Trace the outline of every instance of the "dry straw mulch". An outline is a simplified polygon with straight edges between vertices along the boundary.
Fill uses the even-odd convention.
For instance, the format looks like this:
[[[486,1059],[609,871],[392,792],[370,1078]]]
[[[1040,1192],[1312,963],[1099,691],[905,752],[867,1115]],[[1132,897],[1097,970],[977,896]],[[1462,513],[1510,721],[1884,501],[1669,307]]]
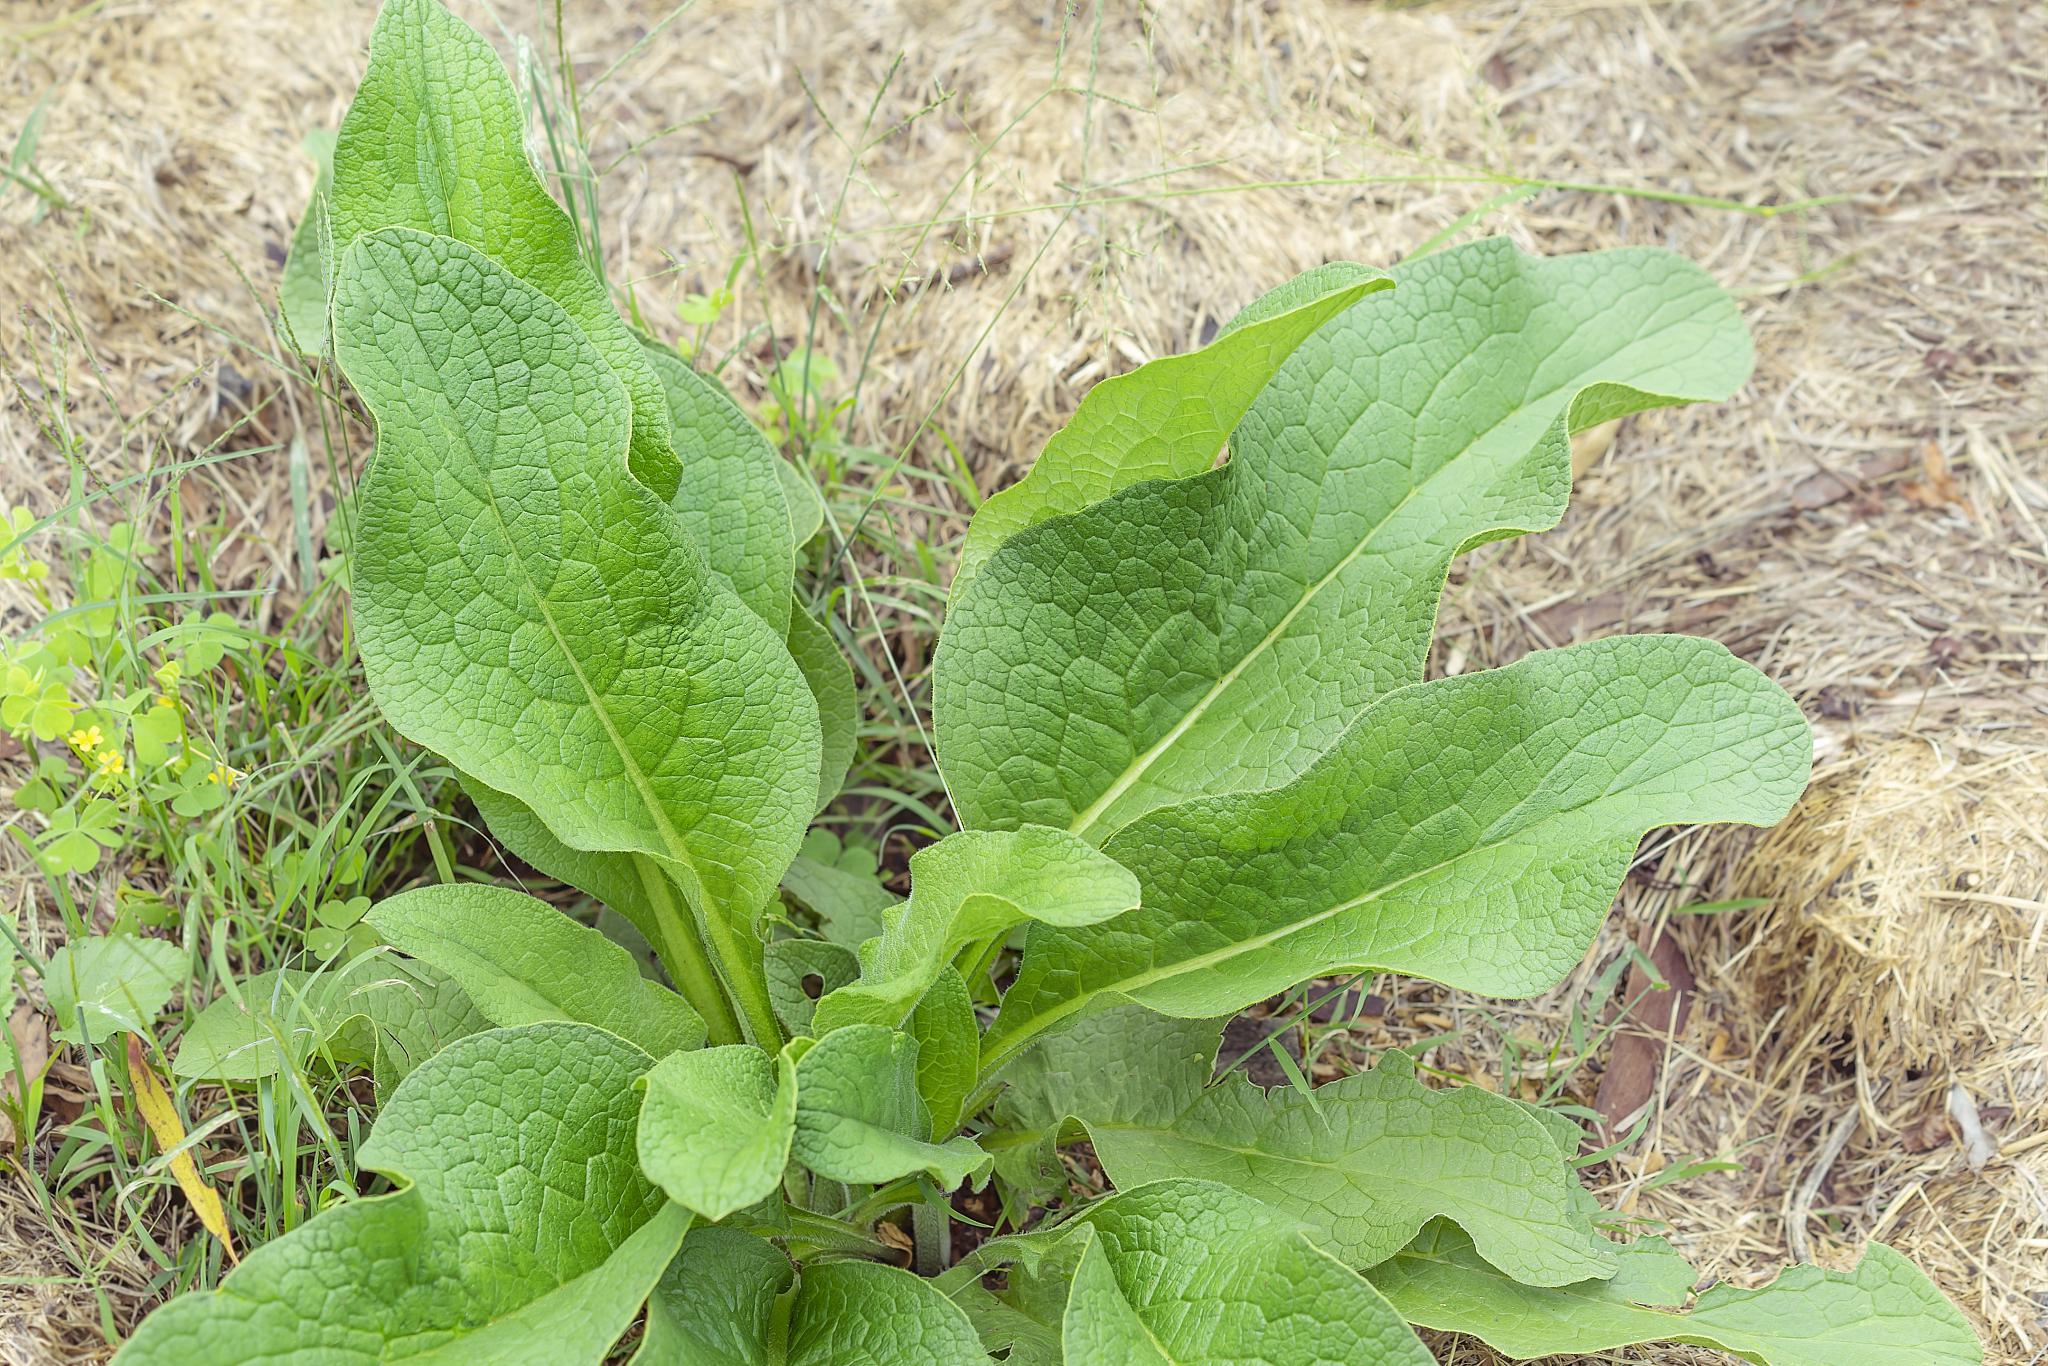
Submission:
[[[1079,17],[1061,58],[1062,7],[1051,0],[833,5],[704,0],[606,75],[671,6],[624,2],[574,5],[570,35],[599,167],[613,267],[660,325],[680,292],[711,290],[746,248],[739,189],[771,254],[739,276],[734,316],[773,319],[778,346],[795,340],[818,282],[859,327],[823,329],[823,349],[850,372],[878,308],[889,303],[852,437],[930,463],[951,440],[987,490],[1013,477],[1093,379],[1184,346],[1285,274],[1337,256],[1387,264],[1502,193],[1473,170],[1817,207],[1773,218],[1641,197],[1549,189],[1489,211],[1480,226],[1546,251],[1658,242],[1697,258],[1740,295],[1760,346],[1756,381],[1731,404],[1633,419],[1592,462],[1560,531],[1471,556],[1448,593],[1437,670],[1489,667],[1535,647],[1624,630],[1682,629],[1718,637],[1786,682],[1816,722],[1820,767],[1807,801],[1767,837],[1721,832],[1655,840],[1582,974],[1549,1000],[1485,1009],[1522,1038],[1544,1040],[1619,946],[1667,931],[1697,984],[1682,1024],[1653,1038],[1649,1131],[1600,1174],[1610,1204],[1669,1224],[1705,1269],[1749,1282],[1794,1255],[1842,1265],[1880,1235],[1918,1259],[1969,1312],[2002,1362],[2048,1350],[2048,464],[2048,220],[2042,186],[2048,135],[2048,17],[2037,3],[1504,1],[1414,6],[1209,0]],[[177,458],[276,391],[275,374],[220,335],[262,335],[245,277],[267,291],[311,177],[298,138],[336,120],[356,74],[369,4],[175,0],[76,9],[53,1],[10,6],[0,41],[0,140],[50,91],[38,166],[77,208],[32,219],[25,194],[0,195],[0,297],[22,310],[0,333],[13,376],[67,326],[93,341],[75,420],[99,459]],[[290,522],[281,456],[211,471],[202,487],[243,529],[223,554],[226,587],[288,582]],[[1464,1026],[1468,1045],[1437,1050],[1440,1068],[1498,1074],[1478,1003],[1397,983],[1387,1032]],[[0,1318],[10,1351],[77,1351],[96,1338],[91,1307],[42,1294]],[[19,409],[0,412],[0,475],[11,498],[57,496],[64,479]],[[721,325],[714,347],[741,345],[729,378],[757,396],[770,341]],[[1741,1170],[1657,1186],[1670,1163],[1718,1155]],[[50,1274],[47,1249],[0,1244],[11,1274]],[[1675,916],[1687,904],[1767,897],[1765,909]],[[246,441],[289,435],[291,409],[273,405]],[[507,27],[545,32],[526,6],[504,6]],[[846,175],[872,102],[871,144]]]

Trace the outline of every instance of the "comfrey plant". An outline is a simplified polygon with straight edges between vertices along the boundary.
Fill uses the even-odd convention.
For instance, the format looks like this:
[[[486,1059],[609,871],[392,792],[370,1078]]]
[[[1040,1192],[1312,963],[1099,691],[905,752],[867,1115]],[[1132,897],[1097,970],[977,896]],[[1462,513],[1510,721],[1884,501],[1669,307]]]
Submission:
[[[1551,988],[1585,952],[1645,831],[1675,822],[1780,820],[1808,779],[1809,731],[1782,691],[1715,643],[1671,635],[1597,641],[1471,675],[1422,682],[1438,598],[1452,557],[1483,542],[1554,525],[1566,506],[1574,430],[1655,405],[1725,397],[1748,375],[1751,347],[1732,304],[1699,269],[1657,250],[1535,260],[1496,240],[1440,252],[1390,272],[1327,266],[1262,297],[1206,347],[1098,385],[1023,482],[988,501],[969,528],[934,669],[938,758],[964,828],[914,856],[906,902],[814,895],[815,930],[763,915],[852,754],[853,685],[828,633],[793,602],[793,566],[818,512],[721,388],[627,326],[523,153],[520,103],[489,46],[429,0],[390,0],[299,256],[293,327],[331,352],[376,422],[377,450],[357,496],[352,618],[373,697],[394,729],[450,762],[501,844],[621,913],[656,947],[671,990],[605,936],[512,889],[460,883],[412,890],[371,908],[375,973],[278,974],[207,1013],[183,1044],[181,1074],[240,1080],[317,1052],[395,1079],[358,1161],[393,1189],[333,1207],[143,1323],[122,1362],[604,1362],[643,1316],[635,1363],[1428,1363],[1412,1324],[1473,1334],[1518,1357],[1681,1340],[1772,1363],[1976,1361],[1969,1327],[1898,1254],[1873,1245],[1853,1273],[1798,1266],[1763,1289],[1707,1288],[1663,1240],[1620,1241],[1573,1171],[1581,1135],[1568,1120],[1495,1093],[1424,1085],[1404,1053],[1330,1085],[1269,1091],[1213,1069],[1224,1019],[1315,977],[1378,968],[1511,997]],[[1011,1230],[946,1266],[947,1195],[995,1182]],[[1085,1137],[1115,1193],[1076,1202],[1056,1150]],[[876,1227],[909,1211],[921,1274],[899,1267]],[[333,1031],[309,1038],[280,1003],[323,993]]]

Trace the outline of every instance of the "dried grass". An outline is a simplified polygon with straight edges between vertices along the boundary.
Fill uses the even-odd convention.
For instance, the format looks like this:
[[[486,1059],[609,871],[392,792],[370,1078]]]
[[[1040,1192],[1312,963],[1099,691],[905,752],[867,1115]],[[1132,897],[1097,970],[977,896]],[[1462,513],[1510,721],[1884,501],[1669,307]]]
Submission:
[[[588,97],[600,166],[693,114],[708,117],[626,156],[603,186],[613,267],[657,320],[682,291],[714,288],[745,246],[735,180],[776,252],[740,278],[735,317],[774,319],[775,338],[719,330],[713,349],[741,345],[728,378],[757,394],[768,358],[794,341],[818,278],[857,320],[891,300],[852,437],[927,462],[944,458],[923,420],[963,451],[985,489],[1012,478],[1093,379],[1190,343],[1269,283],[1332,256],[1388,262],[1497,195],[1499,186],[1413,178],[1485,165],[1552,180],[1638,183],[1769,204],[1841,195],[1827,207],[1774,219],[1641,198],[1544,191],[1483,222],[1544,251],[1655,241],[1696,257],[1741,294],[1760,347],[1758,378],[1735,403],[1632,420],[1590,472],[1559,532],[1477,554],[1456,573],[1434,666],[1458,672],[1587,635],[1676,628],[1719,637],[1785,681],[1819,723],[1821,770],[1808,800],[1772,835],[1696,834],[1653,842],[1602,942],[1560,994],[1489,1014],[1538,1039],[1625,941],[1668,919],[1700,980],[1697,1005],[1667,1051],[1650,1134],[1604,1170],[1606,1200],[1673,1225],[1708,1270],[1752,1281],[1799,1250],[1840,1265],[1880,1233],[1922,1263],[1980,1324],[1996,1360],[2027,1361],[2048,1346],[2048,706],[2048,460],[2048,218],[2040,187],[2048,121],[2048,16],[2031,2],[1873,5],[1833,0],[1657,4],[1484,0],[1422,8],[1208,1],[1110,17],[1094,50],[1096,102],[1066,93],[1027,107],[1055,78],[1061,7],[1025,0],[834,7],[704,0]],[[20,191],[0,196],[0,294],[30,316],[0,333],[11,375],[26,373],[25,342],[71,311],[101,357],[104,381],[80,367],[76,421],[104,453],[124,450],[97,390],[132,418],[159,400],[157,458],[190,450],[276,386],[262,366],[150,294],[248,337],[261,328],[240,271],[268,289],[312,172],[293,150],[306,127],[335,122],[354,77],[368,4],[116,3],[72,18],[55,2],[12,6],[0,52],[0,102],[12,114],[54,89],[39,165],[77,211],[31,223]],[[284,473],[268,456],[208,476],[240,518],[242,582],[262,581],[289,540]],[[653,1],[578,6],[571,38],[585,89],[669,8]],[[0,477],[14,499],[56,496],[63,479],[19,409],[0,410]],[[1474,1003],[1404,987],[1390,1019],[1447,1011],[1472,1041],[1436,1063],[1482,1075],[1498,1069]],[[828,253],[826,230],[865,110],[896,68]],[[1735,1155],[1743,1171],[1651,1188],[1648,1178],[1679,1156]],[[1974,1168],[1948,1110],[1959,1087],[1999,1153]],[[1672,918],[1688,902],[1768,895],[1765,911]],[[1085,85],[1094,37],[1082,26],[1059,78]],[[92,1322],[91,1303],[38,1305],[47,1323]],[[826,348],[850,372],[859,343],[828,329]],[[1118,201],[1064,210],[1084,179]],[[956,216],[924,237],[899,225]]]

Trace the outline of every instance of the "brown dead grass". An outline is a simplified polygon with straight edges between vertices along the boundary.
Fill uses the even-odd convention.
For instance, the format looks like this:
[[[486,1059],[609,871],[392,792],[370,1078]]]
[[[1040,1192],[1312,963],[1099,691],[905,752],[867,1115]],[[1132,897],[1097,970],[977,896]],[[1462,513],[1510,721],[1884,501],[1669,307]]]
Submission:
[[[850,373],[873,315],[889,303],[853,437],[931,463],[950,438],[988,489],[1014,477],[1091,381],[1180,347],[1285,274],[1336,256],[1388,263],[1500,191],[1454,178],[1482,166],[1545,179],[1646,185],[1768,204],[1839,195],[1830,206],[1773,219],[1613,194],[1547,191],[1488,215],[1482,226],[1548,252],[1653,241],[1697,258],[1742,296],[1760,351],[1757,379],[1734,403],[1632,420],[1587,475],[1559,532],[1471,556],[1447,595],[1438,670],[1485,668],[1536,647],[1623,630],[1684,629],[1720,638],[1782,679],[1817,721],[1821,765],[1810,797],[1772,835],[1692,834],[1652,842],[1614,920],[1577,978],[1547,1000],[1489,1010],[1538,1041],[1625,941],[1669,920],[1700,984],[1686,1028],[1668,1041],[1649,1133],[1603,1172],[1608,1202],[1671,1225],[1704,1268],[1750,1282],[1795,1254],[1843,1265],[1880,1234],[1923,1264],[1978,1323],[1996,1360],[2026,1361],[2048,1347],[2048,615],[2041,606],[2048,565],[2048,216],[2042,201],[2048,94],[2048,20],[2038,3],[1492,1],[1419,7],[1208,0],[1082,26],[1059,66],[1059,5],[1014,0],[820,7],[705,0],[589,94],[585,111],[601,166],[613,266],[659,323],[681,291],[713,288],[745,249],[738,186],[771,253],[739,279],[736,318],[772,318],[777,348],[793,343],[819,279],[861,328],[826,327],[821,344]],[[0,140],[45,89],[54,93],[38,166],[78,208],[32,220],[20,191],[0,195],[0,295],[25,312],[0,338],[11,374],[55,325],[89,336],[103,372],[76,377],[131,419],[159,401],[160,455],[190,450],[277,386],[267,367],[152,295],[248,338],[262,327],[241,273],[268,290],[312,172],[294,148],[306,128],[336,121],[356,73],[368,4],[114,3],[83,13],[51,0],[10,6],[0,41]],[[242,580],[261,583],[290,537],[283,469],[266,458],[208,476],[242,517]],[[577,6],[571,38],[585,89],[670,6],[621,0]],[[64,480],[18,409],[0,412],[0,476],[13,499],[56,496]],[[1480,1075],[1499,1070],[1473,1004],[1403,989],[1394,1010],[1448,1011],[1472,1042],[1433,1061]],[[37,1292],[44,1351],[96,1339],[94,1307]],[[741,348],[728,378],[758,395],[770,339],[731,325],[712,342]],[[1650,1175],[1679,1158],[1732,1154],[1744,1170],[1650,1189]],[[105,453],[128,450],[97,397],[74,418]],[[1671,918],[1686,903],[1767,895],[1760,912]],[[857,173],[845,182],[862,117],[900,55]],[[1970,1111],[1995,1151],[1973,1160],[1954,1112]],[[694,114],[703,121],[628,152]]]

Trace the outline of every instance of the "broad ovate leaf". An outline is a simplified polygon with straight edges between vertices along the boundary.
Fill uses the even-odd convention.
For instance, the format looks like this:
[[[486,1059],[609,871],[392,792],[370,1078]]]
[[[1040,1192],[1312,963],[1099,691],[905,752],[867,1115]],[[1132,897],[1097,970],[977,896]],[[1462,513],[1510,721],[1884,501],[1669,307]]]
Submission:
[[[992,1161],[969,1138],[959,1136],[933,1143],[930,1115],[917,1087],[918,1041],[906,1034],[876,1025],[855,1025],[827,1034],[797,1058],[797,1115],[793,1152],[798,1161],[821,1177],[844,1182],[879,1183],[921,1171],[949,1191],[969,1179],[984,1180]]]
[[[919,1093],[928,1108],[933,1133],[949,1133],[965,1119],[964,1106],[975,1087],[979,1076],[979,1024],[968,985],[958,970],[949,965],[941,969],[902,1027],[918,1044],[916,1073]]]
[[[1394,271],[1397,288],[1357,302],[1293,351],[1234,432],[1227,464],[1193,477],[1143,484],[1008,538],[955,596],[934,667],[937,753],[964,826],[1003,829],[1029,822],[1070,829],[1099,844],[1146,811],[1193,797],[1278,785],[1305,771],[1376,697],[1420,678],[1447,565],[1474,544],[1556,524],[1570,492],[1569,434],[1585,426],[1654,405],[1726,397],[1750,373],[1752,348],[1732,302],[1700,269],[1667,252],[1632,249],[1550,259],[1528,258],[1503,241],[1483,241],[1430,255]]]
[[[778,631],[788,630],[795,559],[788,505],[777,469],[778,458],[761,433],[718,382],[696,370],[671,350],[648,342],[644,351],[665,395],[674,445],[683,466],[672,505],[713,571],[722,576],[746,605]]]
[[[285,969],[255,974],[203,1010],[181,1038],[172,1071],[178,1077],[237,1082],[296,1071],[316,1060],[334,1068],[369,1067],[381,1086],[395,1084],[444,1045],[491,1027],[457,984],[433,968],[379,952],[319,971]]]
[[[815,1029],[820,1035],[851,1023],[899,1024],[939,974],[962,949],[994,941],[1027,921],[1070,927],[1093,925],[1136,907],[1139,901],[1138,880],[1099,850],[1067,832],[1028,825],[1015,831],[960,831],[917,853],[910,860],[912,887],[910,901],[884,912],[882,934],[860,946],[861,980],[827,996],[818,1006]]]
[[[1432,681],[1391,692],[1363,714],[1321,761],[1288,785],[1166,807],[1130,825],[1104,848],[1145,887],[1141,909],[1081,930],[1033,925],[1019,974],[984,1045],[985,1062],[997,1065],[1032,1037],[1106,1000],[1132,1000],[1164,1013],[1194,1018],[1224,1015],[1320,974],[1366,967],[1413,974],[1494,996],[1528,996],[1549,988],[1578,961],[1610,905],[1642,834],[1661,825],[1713,821],[1768,825],[1782,818],[1807,783],[1811,736],[1794,702],[1763,674],[1715,643],[1683,636],[1635,636],[1537,653],[1502,669]]]
[[[1435,1089],[1419,1083],[1405,1054],[1386,1052],[1375,1069],[1301,1092],[1290,1088],[1262,1089],[1238,1072],[1210,1085],[1222,1021],[1182,1021],[1125,1006],[1046,1038],[1004,1074],[1011,1084],[997,1113],[1006,1131],[986,1140],[992,1149],[1050,1140],[1066,1118],[1082,1123],[1105,1172],[1120,1190],[1180,1176],[1224,1183],[1301,1220],[1323,1246],[1353,1268],[1370,1267],[1399,1251],[1435,1216],[1448,1216],[1470,1232],[1487,1259],[1518,1281],[1556,1286],[1613,1274],[1616,1250],[1591,1226],[1590,1202],[1542,1121],[1524,1106],[1479,1088]]]
[[[965,1313],[923,1279],[899,1268],[863,1261],[839,1261],[806,1267],[792,1315],[787,1366],[866,1366],[879,1361],[915,1362],[920,1366],[988,1366],[989,1359]]]
[[[987,498],[976,514],[963,543],[952,589],[956,599],[996,547],[1028,528],[1103,500],[1121,489],[1149,480],[1185,478],[1211,468],[1246,410],[1289,355],[1311,335],[1366,294],[1391,287],[1394,282],[1381,272],[1347,264],[1319,270],[1273,292],[1263,316],[1235,320],[1232,328],[1198,351],[1158,359],[1096,385],[1087,393],[1067,425],[1051,438],[1022,481]]]
[[[705,1038],[705,1023],[677,993],[644,977],[631,954],[595,930],[577,923],[549,904],[508,888],[469,883],[422,887],[381,901],[366,914],[367,923],[390,945],[450,977],[493,1025],[512,1026],[553,1019],[579,1021],[611,1030],[655,1057],[699,1046]]]
[[[346,1202],[257,1250],[215,1292],[187,1294],[148,1317],[119,1355],[122,1362],[153,1366],[292,1359],[372,1366],[401,1356],[408,1361],[594,1364],[603,1360],[679,1248],[690,1220],[641,1175],[634,1157],[635,1080],[650,1064],[643,1052],[608,1032],[585,1025],[553,1022],[469,1035],[422,1064],[392,1092],[358,1158],[360,1166],[405,1184],[394,1194]]]
[[[796,1115],[797,1085],[795,1066],[787,1055],[772,1055],[752,1045],[737,1044],[669,1055],[642,1079],[647,1095],[639,1116],[637,1146],[642,1170],[679,1204],[712,1221],[760,1202],[778,1188],[789,1159]]]
[[[775,631],[707,568],[673,510],[624,471],[629,414],[625,393],[595,348],[553,300],[473,248],[452,239],[393,229],[358,238],[343,259],[335,294],[336,356],[378,423],[377,455],[359,492],[353,617],[372,694],[394,728],[532,811],[564,846],[654,857],[687,888],[713,939],[733,942],[732,964],[815,808],[820,727],[809,687]]]
[[[1267,1366],[1320,1366],[1333,1362],[1370,1362],[1377,1366],[1429,1366],[1433,1359],[1400,1316],[1370,1284],[1314,1243],[1293,1220],[1231,1187],[1204,1181],[1178,1180],[1148,1184],[1090,1206],[1061,1232],[1090,1240],[1079,1259],[1062,1325],[1066,1366],[1131,1366],[1135,1363],[1205,1366],[1254,1361]]]
[[[1718,1283],[1701,1293],[1690,1309],[1680,1309],[1693,1279],[1691,1268],[1660,1239],[1643,1239],[1622,1250],[1622,1267],[1612,1279],[1544,1289],[1515,1283],[1478,1257],[1468,1237],[1453,1226],[1433,1225],[1408,1248],[1369,1273],[1372,1281],[1412,1323],[1477,1336],[1514,1359],[1599,1353],[1631,1344],[1668,1341],[1717,1348],[1763,1366],[1972,1366],[1983,1361],[1983,1350],[1967,1321],[1911,1263],[1884,1244],[1870,1243],[1854,1271],[1834,1272],[1812,1265],[1791,1266],[1766,1285],[1749,1291]]]
[[[618,315],[598,274],[581,258],[575,227],[550,195],[525,155],[525,115],[508,73],[488,43],[434,0],[386,0],[372,33],[368,66],[337,135],[328,216],[334,250],[344,253],[358,236],[395,226],[462,240],[555,301],[631,396],[630,445],[578,449],[582,460],[629,460],[634,476],[664,499],[674,494],[681,469],[671,442],[666,396],[638,338]]]
[[[1069,1298],[1061,1321],[1061,1361],[1075,1365],[1117,1363],[1121,1366],[1174,1366],[1174,1361],[1127,1298],[1117,1280],[1104,1244],[1092,1235],[1084,1235],[1084,1245],[1070,1283]]]
[[[43,989],[58,1027],[54,1036],[62,1042],[80,1045],[105,1042],[121,1033],[146,1033],[175,990],[186,981],[187,956],[176,944],[132,934],[118,933],[100,936],[80,936],[59,947],[48,959],[42,975]]]
[[[964,1313],[928,1282],[896,1268],[865,1262],[838,1262],[806,1267],[799,1277],[783,1254],[761,1239],[729,1228],[694,1229],[650,1300],[645,1336],[633,1366],[874,1366],[878,1363],[915,1363],[919,1366],[988,1366],[989,1361]],[[794,1290],[782,1338],[777,1333],[776,1300]]]
[[[767,1241],[736,1229],[694,1227],[649,1299],[645,1331],[632,1366],[756,1366],[773,1360],[770,1342],[775,1331],[776,1301],[794,1285],[795,1269],[784,1254]]]

